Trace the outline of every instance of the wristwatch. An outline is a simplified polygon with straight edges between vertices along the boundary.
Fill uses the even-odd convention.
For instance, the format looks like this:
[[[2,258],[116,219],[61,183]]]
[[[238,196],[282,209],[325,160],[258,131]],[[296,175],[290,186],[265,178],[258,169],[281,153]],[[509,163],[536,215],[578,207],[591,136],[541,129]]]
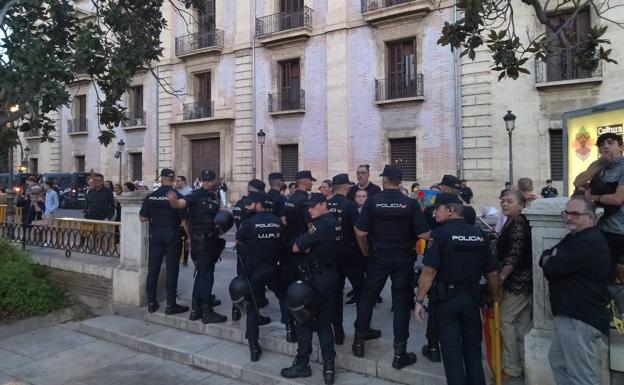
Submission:
[[[423,305],[424,301],[424,299],[419,300],[415,298],[415,303],[417,303],[421,305]]]

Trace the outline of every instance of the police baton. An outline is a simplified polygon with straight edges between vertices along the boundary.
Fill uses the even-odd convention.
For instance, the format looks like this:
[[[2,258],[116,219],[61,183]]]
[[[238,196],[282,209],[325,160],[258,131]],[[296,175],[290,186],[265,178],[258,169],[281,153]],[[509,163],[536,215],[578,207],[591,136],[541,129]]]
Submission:
[[[245,268],[245,264],[243,263],[242,259],[238,253],[237,254],[237,258],[240,264],[243,271],[243,275],[248,285],[250,293],[252,298],[252,302],[255,309],[258,317],[260,316],[259,308],[256,302],[255,295],[250,281],[248,276],[244,273]]]

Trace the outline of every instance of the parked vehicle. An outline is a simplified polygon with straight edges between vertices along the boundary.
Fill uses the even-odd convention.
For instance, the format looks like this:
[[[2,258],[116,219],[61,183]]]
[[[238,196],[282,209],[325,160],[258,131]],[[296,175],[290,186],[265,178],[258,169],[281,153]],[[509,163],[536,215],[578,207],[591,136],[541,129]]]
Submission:
[[[59,204],[61,208],[84,208],[85,204],[85,198],[87,186],[87,178],[88,174],[83,172],[76,172],[72,173],[44,173],[42,176],[42,184],[49,180],[53,180],[58,188],[59,190]]]
[[[16,193],[22,193],[26,184],[25,181],[30,176],[35,176],[39,182],[40,180],[40,175],[35,173],[18,173],[14,174],[13,181],[13,185]],[[0,186],[4,189],[8,188],[9,177],[9,173],[0,173]]]

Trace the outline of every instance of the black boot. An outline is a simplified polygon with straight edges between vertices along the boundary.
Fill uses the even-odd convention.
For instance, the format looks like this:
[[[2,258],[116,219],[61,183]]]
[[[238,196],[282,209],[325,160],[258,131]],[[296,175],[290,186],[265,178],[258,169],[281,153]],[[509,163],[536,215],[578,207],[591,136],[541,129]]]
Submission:
[[[309,377],[312,375],[311,370],[309,363],[309,359],[299,358],[301,357],[297,356],[294,361],[291,367],[285,368],[281,370],[281,376],[287,378],[292,378]]]
[[[259,326],[262,326],[270,324],[272,320],[271,319],[269,316],[264,316],[260,314],[258,314],[258,322]]]
[[[159,303],[156,301],[150,301],[148,304],[148,312],[150,313],[152,313],[156,312],[159,308]]]
[[[411,353],[406,352],[407,341],[402,341],[404,342],[394,343],[394,358],[392,363],[392,367],[396,369],[401,369],[406,366],[416,363],[417,358],[415,353]]]
[[[323,368],[323,372],[324,384],[327,385],[333,385],[334,383],[335,370],[334,361],[332,360],[330,361],[324,362]]]
[[[171,301],[167,301],[167,305],[165,309],[165,315],[171,315],[183,313],[188,312],[189,308],[190,307],[178,304],[177,304],[175,300]]]
[[[267,306],[268,306],[269,302],[267,298],[265,297],[263,297],[258,300],[257,304],[259,308],[263,308]]]
[[[295,327],[294,323],[291,319],[286,322],[286,336],[287,342],[292,343],[296,342],[296,338]]]
[[[365,335],[361,335],[356,330],[352,347],[352,351],[355,357],[359,357],[360,358],[364,357],[365,341],[366,340]]]
[[[366,340],[370,340],[377,339],[381,337],[381,332],[379,329],[369,328],[364,337],[365,337]]]
[[[193,300],[192,302],[190,315],[189,318],[192,321],[194,321],[202,318],[202,312],[200,304],[198,300]]]
[[[262,353],[262,350],[258,343],[258,341],[249,341],[250,355],[250,359],[253,363],[259,360]]]
[[[214,312],[211,306],[209,305],[202,304],[202,323],[206,324],[217,323],[222,323],[227,321],[227,317]]]
[[[342,326],[343,325],[339,325],[334,327],[334,334],[335,344],[338,345],[342,345],[344,344],[345,336],[344,330]]]
[[[238,321],[241,319],[242,315],[241,310],[234,306],[232,306],[232,320],[234,321]]]
[[[217,299],[215,295],[213,293],[211,296],[211,305],[212,307],[216,307],[221,305],[221,301]]]
[[[441,356],[440,351],[438,345],[438,343],[434,343],[430,342],[429,343],[423,346],[422,349],[422,354],[432,362],[436,363],[441,362]]]

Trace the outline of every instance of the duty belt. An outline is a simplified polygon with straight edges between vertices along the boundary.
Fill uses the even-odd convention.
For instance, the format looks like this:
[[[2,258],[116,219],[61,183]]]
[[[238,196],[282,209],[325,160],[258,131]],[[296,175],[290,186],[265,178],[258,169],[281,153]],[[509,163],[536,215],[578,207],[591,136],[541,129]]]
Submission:
[[[414,243],[385,243],[377,242],[373,241],[373,245],[377,250],[396,249],[403,249],[407,250],[413,247],[414,247]]]

